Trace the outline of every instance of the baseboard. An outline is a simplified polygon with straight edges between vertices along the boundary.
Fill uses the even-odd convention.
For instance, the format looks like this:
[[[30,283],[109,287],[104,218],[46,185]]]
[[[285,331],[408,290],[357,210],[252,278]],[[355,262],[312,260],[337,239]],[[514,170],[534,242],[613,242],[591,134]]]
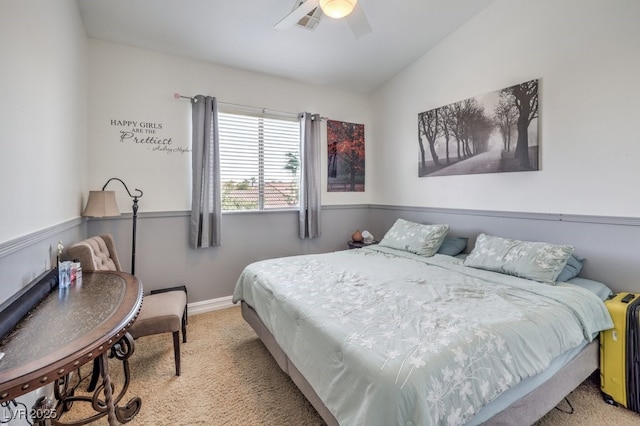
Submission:
[[[232,303],[232,295],[224,297],[196,302],[190,303],[188,305],[188,312],[189,316],[203,313],[237,306]]]

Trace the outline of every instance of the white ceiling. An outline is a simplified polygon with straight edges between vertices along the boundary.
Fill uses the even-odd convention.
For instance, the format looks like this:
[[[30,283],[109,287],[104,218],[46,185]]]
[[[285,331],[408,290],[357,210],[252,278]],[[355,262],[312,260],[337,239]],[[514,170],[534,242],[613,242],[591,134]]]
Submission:
[[[283,77],[314,84],[324,85],[364,93],[373,91],[487,6],[492,0],[359,0],[372,28],[372,32],[358,39],[354,38],[346,22],[324,17],[314,31],[293,27],[286,30],[277,30],[272,27],[293,9],[296,0],[77,0],[86,30],[89,37]]]

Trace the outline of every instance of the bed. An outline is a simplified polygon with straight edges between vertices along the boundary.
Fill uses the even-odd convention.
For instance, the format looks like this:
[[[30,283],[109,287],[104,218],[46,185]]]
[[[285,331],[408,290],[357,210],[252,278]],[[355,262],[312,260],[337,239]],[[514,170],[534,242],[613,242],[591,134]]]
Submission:
[[[436,253],[444,238],[419,234],[418,250],[404,239],[395,245],[391,229],[380,245],[325,254],[295,256],[257,262],[245,267],[235,288],[233,302],[241,302],[243,315],[281,366],[328,424],[358,425],[421,424],[531,424],[553,407],[598,368],[598,332],[613,326],[603,301],[608,291],[585,279],[567,283],[554,281],[568,262],[564,252],[559,262],[546,256],[542,267],[554,269],[551,275],[540,275],[540,268],[532,272],[537,280],[516,276],[519,270],[495,272],[507,263],[526,264],[523,256],[505,260],[503,253],[496,257],[496,239],[478,237],[477,245],[466,259]],[[490,264],[501,255],[503,260],[496,266]],[[510,256],[521,253],[510,245]]]

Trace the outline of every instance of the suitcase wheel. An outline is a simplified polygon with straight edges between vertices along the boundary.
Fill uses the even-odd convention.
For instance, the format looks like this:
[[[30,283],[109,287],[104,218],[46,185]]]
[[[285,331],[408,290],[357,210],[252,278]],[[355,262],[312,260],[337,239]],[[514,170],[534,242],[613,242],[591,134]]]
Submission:
[[[611,396],[604,393],[602,395],[604,400],[606,403],[614,406],[618,406],[619,405]]]

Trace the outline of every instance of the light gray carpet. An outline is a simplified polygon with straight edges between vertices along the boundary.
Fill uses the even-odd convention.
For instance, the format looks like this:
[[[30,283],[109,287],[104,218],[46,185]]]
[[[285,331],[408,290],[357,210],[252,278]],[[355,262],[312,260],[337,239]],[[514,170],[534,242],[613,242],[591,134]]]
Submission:
[[[172,340],[170,334],[142,338],[137,341],[135,352],[131,359],[132,383],[125,399],[135,396],[142,398],[142,409],[130,425],[323,425],[322,420],[286,375],[280,369],[249,326],[242,320],[239,307],[190,316],[188,328],[188,342],[182,346],[182,376],[174,376]],[[640,415],[625,409],[608,405],[602,400],[596,380],[590,378],[569,396],[576,411],[571,416],[554,409],[536,424],[538,425],[640,425]],[[71,411],[61,419],[66,421],[86,415],[90,410],[87,404],[75,403]],[[117,384],[122,378],[114,361],[110,368]],[[82,369],[83,376],[90,372],[90,365]],[[93,424],[108,424],[104,419]],[[569,408],[563,403],[559,406],[564,409]]]

